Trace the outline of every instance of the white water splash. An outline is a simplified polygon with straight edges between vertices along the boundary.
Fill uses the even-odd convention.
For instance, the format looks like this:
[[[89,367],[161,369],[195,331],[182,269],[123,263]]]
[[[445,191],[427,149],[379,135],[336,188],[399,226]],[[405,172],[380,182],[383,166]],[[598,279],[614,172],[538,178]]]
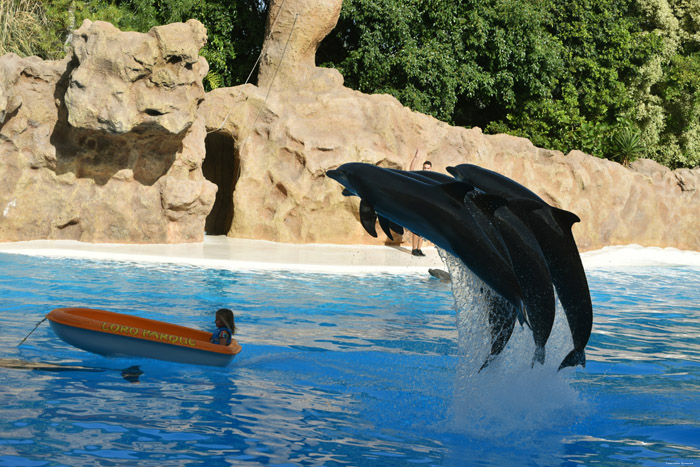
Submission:
[[[576,370],[568,369],[557,371],[560,362],[573,347],[569,327],[562,309],[558,303],[554,326],[546,347],[546,364],[530,367],[535,347],[531,330],[516,323],[512,336],[502,353],[491,361],[489,366],[479,371],[490,352],[491,342],[487,305],[488,295],[496,293],[465,266],[462,261],[442,250],[438,250],[451,275],[459,343],[459,356],[450,429],[480,438],[501,439],[506,444],[512,445],[514,437],[524,444],[535,442],[534,435],[558,426],[573,424],[585,411],[580,395],[571,385],[570,376]]]

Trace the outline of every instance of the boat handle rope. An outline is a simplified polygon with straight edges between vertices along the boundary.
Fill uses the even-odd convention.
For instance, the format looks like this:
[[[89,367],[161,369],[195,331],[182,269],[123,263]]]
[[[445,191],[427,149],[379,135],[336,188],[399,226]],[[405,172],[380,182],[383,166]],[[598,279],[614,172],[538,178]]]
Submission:
[[[39,321],[33,329],[25,337],[17,346],[17,347],[21,346],[36,329],[48,318],[46,317],[45,317],[40,321]]]

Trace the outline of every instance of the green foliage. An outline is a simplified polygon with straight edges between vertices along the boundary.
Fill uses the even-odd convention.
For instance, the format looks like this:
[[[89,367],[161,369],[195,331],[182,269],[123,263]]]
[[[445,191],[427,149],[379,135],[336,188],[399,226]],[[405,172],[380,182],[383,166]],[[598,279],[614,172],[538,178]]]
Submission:
[[[611,158],[625,165],[627,165],[641,156],[647,151],[642,140],[639,129],[630,121],[621,121],[611,136],[610,149]]]
[[[340,70],[349,86],[364,92],[390,93],[408,106],[454,124],[483,127],[489,133],[502,132],[528,137],[537,145],[564,151],[579,149],[603,158],[630,160],[637,157],[651,157],[672,167],[697,166],[700,162],[700,120],[697,89],[700,78],[696,55],[700,50],[700,12],[690,0],[496,0],[489,2],[470,0],[345,0],[338,26],[320,48],[317,61]]]
[[[0,56],[10,52],[22,56],[41,55],[46,48],[45,42],[47,38],[46,31],[49,25],[49,21],[43,8],[40,0],[0,0]]]
[[[577,149],[602,157],[627,162],[639,157],[650,157],[672,168],[700,166],[700,10],[694,0],[419,0],[345,0],[337,26],[322,43],[317,55],[317,63],[339,69],[347,85],[362,92],[391,94],[411,108],[453,124],[482,127],[488,133],[504,132],[529,138],[537,145],[566,152]],[[147,31],[154,26],[196,17],[208,30],[208,42],[201,52],[211,67],[204,81],[207,89],[241,84],[247,80],[263,44],[267,1],[259,0],[0,0],[0,52],[14,51],[22,55],[36,54],[44,58],[61,58],[70,32],[85,19],[110,21],[122,30]]]
[[[665,132],[660,136],[661,143],[656,151],[655,158],[670,167],[692,167],[700,165],[700,52],[695,52],[686,56],[680,55],[674,55],[663,78],[657,85],[656,90],[663,103],[664,113],[664,126]]]
[[[42,2],[35,0],[0,0],[1,1],[37,3],[51,28],[44,28],[44,34],[39,42],[44,46],[36,53],[43,58],[61,58],[65,53],[65,43],[72,30],[80,26],[84,19],[108,21],[122,30],[148,32],[152,27],[173,22],[183,22],[193,18],[202,22],[207,29],[208,41],[201,53],[208,61],[211,72],[205,80],[205,86],[210,89],[221,86],[233,86],[245,82],[262,48],[267,4],[259,0],[243,0],[235,2],[224,0],[49,0]]]
[[[223,78],[219,74],[215,72],[210,70],[207,74],[204,79],[205,83],[210,90],[216,89],[222,86]]]

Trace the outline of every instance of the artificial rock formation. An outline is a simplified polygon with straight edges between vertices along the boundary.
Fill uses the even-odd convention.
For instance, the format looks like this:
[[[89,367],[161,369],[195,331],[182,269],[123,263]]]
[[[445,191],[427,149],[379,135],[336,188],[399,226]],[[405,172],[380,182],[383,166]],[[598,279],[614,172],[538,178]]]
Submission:
[[[358,199],[342,197],[339,184],[325,177],[325,172],[346,162],[359,161],[408,170],[417,152],[417,165],[429,158],[435,170],[462,163],[477,163],[520,181],[553,205],[575,212],[583,220],[573,228],[581,250],[632,243],[700,250],[700,169],[671,171],[651,161],[638,161],[628,168],[575,151],[567,155],[535,146],[528,140],[505,135],[484,135],[478,128],[457,128],[406,108],[391,96],[362,94],[344,87],[342,76],[335,70],[315,67],[315,49],[336,23],[343,0],[319,0],[312,9],[304,0],[272,0],[257,85],[248,84],[204,93],[201,82],[208,66],[197,54],[207,37],[200,23],[194,21],[158,27],[145,34],[121,32],[106,23],[84,23],[74,36],[71,55],[61,62],[50,62],[7,55],[0,60],[0,241],[46,238],[67,238],[93,242],[200,242],[205,232],[247,238],[297,243],[385,243],[383,234],[376,240],[364,232],[358,220]]]
[[[258,87],[249,85],[209,92],[202,107],[208,131],[231,141],[235,162],[231,236],[289,242],[364,243],[388,241],[382,234],[376,241],[361,228],[358,218],[359,199],[342,197],[340,185],[324,177],[325,171],[351,161],[367,162],[387,167],[408,169],[417,151],[417,168],[425,159],[432,160],[434,171],[462,163],[474,163],[499,172],[523,183],[555,206],[575,212],[582,220],[573,230],[582,251],[608,245],[632,243],[700,250],[700,169],[672,171],[651,161],[638,161],[629,168],[575,151],[569,154],[538,148],[526,139],[503,135],[484,135],[478,128],[466,129],[451,126],[402,106],[396,99],[385,95],[367,95],[342,87],[342,77],[334,70],[318,68],[312,61],[319,43],[337,21],[341,0],[324,0],[321,10],[335,16],[310,17],[303,0],[272,1]]]
[[[209,67],[199,53],[206,40],[206,31],[200,22],[192,21],[153,28],[148,34],[119,31],[109,23],[85,21],[73,35],[72,52],[63,61],[45,62],[34,57],[23,59],[11,54],[0,58],[0,102],[5,108],[0,114],[0,210],[0,240],[7,241],[38,239],[73,239],[91,242],[181,242],[201,240],[206,216],[214,202],[216,186],[202,177],[201,163],[205,153],[203,120],[198,116],[199,105],[204,98],[202,79]]]

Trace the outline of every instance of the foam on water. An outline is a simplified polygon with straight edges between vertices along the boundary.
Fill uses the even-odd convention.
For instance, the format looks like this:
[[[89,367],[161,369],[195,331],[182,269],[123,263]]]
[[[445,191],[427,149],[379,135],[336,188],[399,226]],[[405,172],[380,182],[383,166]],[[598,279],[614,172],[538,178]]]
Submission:
[[[458,259],[441,249],[440,253],[451,274],[459,342],[459,359],[455,384],[451,428],[477,438],[499,439],[511,446],[515,438],[525,445],[534,441],[534,435],[556,427],[570,425],[574,418],[585,413],[585,404],[567,376],[573,372],[572,368],[556,371],[561,361],[574,346],[563,310],[558,303],[554,326],[546,347],[545,365],[530,366],[535,347],[531,329],[517,324],[505,348],[487,367],[480,371],[482,365],[489,355],[491,347],[487,307],[488,297],[494,292]]]

